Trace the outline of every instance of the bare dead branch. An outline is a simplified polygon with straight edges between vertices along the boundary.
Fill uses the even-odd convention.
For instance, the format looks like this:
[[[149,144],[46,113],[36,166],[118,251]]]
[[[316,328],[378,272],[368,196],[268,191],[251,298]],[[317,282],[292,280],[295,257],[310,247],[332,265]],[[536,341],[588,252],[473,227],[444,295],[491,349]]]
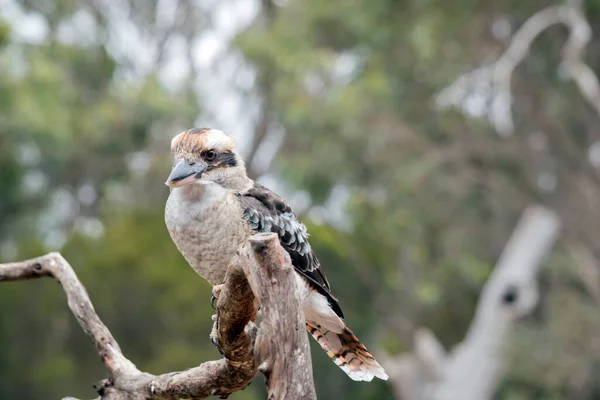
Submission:
[[[250,270],[247,266],[253,264],[241,263],[250,284],[261,305],[263,319],[256,342],[255,352],[261,371],[267,377],[268,399],[316,399],[313,381],[309,343],[305,330],[305,321],[302,309],[302,302],[308,293],[306,285],[296,285],[297,276],[292,268],[288,254],[283,250],[274,234],[268,234],[273,236],[270,241],[265,241],[262,235],[256,235],[248,241],[253,250],[247,252],[254,255],[257,263],[262,267],[259,274],[257,269]],[[295,285],[299,295],[289,296],[291,285]],[[294,320],[291,310],[296,311]]]
[[[491,104],[488,117],[499,135],[508,136],[514,132],[514,124],[512,112],[512,98],[511,81],[515,68],[528,56],[532,44],[539,35],[554,25],[563,25],[569,30],[569,36],[562,50],[562,67],[574,81],[583,97],[595,110],[600,116],[600,86],[597,76],[583,60],[585,49],[591,39],[592,31],[579,0],[568,0],[565,4],[542,9],[529,18],[513,36],[507,49],[493,64],[472,71],[463,75],[436,95],[436,104],[441,108],[461,105],[473,86],[491,86]]]
[[[11,281],[47,277],[52,277],[60,283],[67,297],[68,305],[84,332],[91,338],[105,365],[112,377],[132,375],[141,373],[130,361],[123,356],[118,344],[108,329],[97,315],[85,289],[77,277],[73,269],[65,259],[59,253],[51,253],[44,256],[21,262],[0,265],[0,281]]]
[[[316,399],[313,380],[310,355],[301,303],[306,294],[302,285],[298,285],[288,256],[281,248],[275,234],[254,235],[240,250],[230,266],[217,303],[216,338],[225,357],[220,360],[206,362],[197,367],[181,372],[173,372],[155,376],[138,370],[134,364],[124,356],[113,336],[97,315],[86,291],[68,262],[57,252],[23,262],[0,264],[0,282],[52,277],[61,284],[67,297],[69,307],[84,331],[95,345],[111,377],[94,385],[103,400],[158,399],[173,400],[181,398],[202,399],[212,395],[223,398],[248,386],[261,369],[267,377],[269,399]],[[254,348],[255,325],[254,327],[259,302],[262,308],[263,317]]]

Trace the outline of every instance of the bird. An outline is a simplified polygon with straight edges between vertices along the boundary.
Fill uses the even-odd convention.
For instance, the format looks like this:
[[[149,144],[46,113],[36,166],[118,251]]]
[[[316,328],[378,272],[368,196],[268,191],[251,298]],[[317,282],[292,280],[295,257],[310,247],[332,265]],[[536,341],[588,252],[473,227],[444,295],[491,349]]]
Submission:
[[[309,242],[307,229],[284,199],[263,185],[248,177],[244,161],[237,152],[235,141],[221,130],[208,128],[193,128],[181,132],[171,140],[173,168],[165,184],[171,189],[165,208],[165,222],[172,240],[185,259],[197,273],[214,287],[223,283],[228,265],[238,249],[250,236],[257,233],[272,232],[277,234],[281,245],[289,254],[294,270],[302,283],[308,286],[308,295],[302,301],[307,330],[327,354],[353,381],[372,381],[374,377],[384,380],[389,379],[385,371],[347,325],[337,299],[332,293],[328,280]]]

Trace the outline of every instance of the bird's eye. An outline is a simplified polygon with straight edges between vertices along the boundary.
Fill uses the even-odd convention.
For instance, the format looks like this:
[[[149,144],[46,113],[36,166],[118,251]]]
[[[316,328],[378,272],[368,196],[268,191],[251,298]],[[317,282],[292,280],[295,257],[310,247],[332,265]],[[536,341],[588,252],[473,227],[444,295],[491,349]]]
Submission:
[[[205,153],[205,159],[208,161],[213,161],[215,159],[217,154],[216,153],[214,150],[210,150]]]

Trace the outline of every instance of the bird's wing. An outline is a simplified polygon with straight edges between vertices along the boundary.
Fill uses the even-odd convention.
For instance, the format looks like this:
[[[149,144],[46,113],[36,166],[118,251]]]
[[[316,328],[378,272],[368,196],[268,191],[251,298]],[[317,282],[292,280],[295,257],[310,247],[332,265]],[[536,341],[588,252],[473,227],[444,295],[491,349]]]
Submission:
[[[342,311],[337,303],[337,299],[332,295],[325,273],[321,270],[320,263],[313,251],[308,241],[308,235],[305,225],[299,221],[289,205],[279,196],[266,187],[256,182],[252,188],[238,195],[242,206],[244,218],[255,232],[273,232],[278,234],[282,246],[289,254],[293,265],[298,272],[308,280],[311,287],[328,298],[331,307],[339,316],[343,317]]]

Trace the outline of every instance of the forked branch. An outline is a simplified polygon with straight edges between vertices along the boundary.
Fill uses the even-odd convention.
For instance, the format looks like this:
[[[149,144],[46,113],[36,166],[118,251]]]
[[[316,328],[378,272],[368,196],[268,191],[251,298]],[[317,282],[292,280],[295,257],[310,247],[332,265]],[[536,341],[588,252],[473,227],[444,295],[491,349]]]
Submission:
[[[206,362],[192,369],[155,376],[141,371],[124,356],[114,337],[98,316],[84,287],[67,261],[57,252],[30,260],[0,265],[0,282],[52,277],[60,283],[67,297],[68,305],[79,324],[92,341],[109,373],[109,378],[94,385],[102,400],[146,399],[202,399],[212,395],[223,398],[248,386],[260,370],[267,376],[269,399],[316,399],[313,382],[311,361],[301,304],[305,289],[297,283],[289,258],[280,246],[276,234],[258,234],[243,245],[230,265],[218,302],[215,335],[225,358]],[[263,320],[257,333],[255,346],[255,322],[258,305],[261,304]]]

